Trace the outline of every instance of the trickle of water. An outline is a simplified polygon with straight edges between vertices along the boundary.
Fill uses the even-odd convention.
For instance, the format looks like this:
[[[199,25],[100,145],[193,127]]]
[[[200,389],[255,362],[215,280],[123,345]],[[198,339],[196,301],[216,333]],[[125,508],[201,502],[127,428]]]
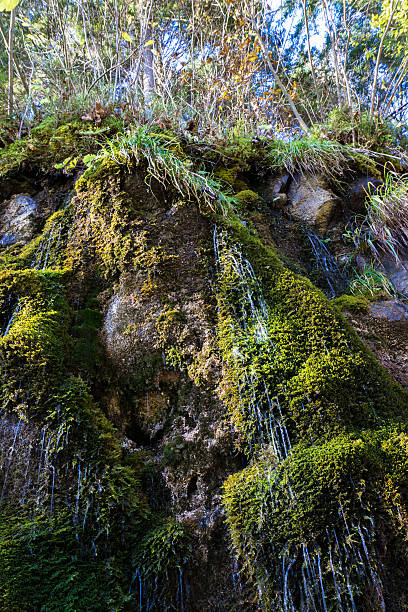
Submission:
[[[13,458],[16,443],[20,429],[21,422],[23,422],[20,417],[15,429],[14,438],[11,446],[9,450],[9,455],[8,462],[5,474],[1,493],[0,498],[0,506],[2,503],[5,492],[7,482],[10,468]]]
[[[306,229],[306,237],[311,247],[317,270],[322,273],[324,280],[327,285],[327,295],[332,298],[339,294],[344,293],[348,284],[347,279],[341,268],[340,268],[336,259],[330,252],[327,247],[325,242],[316,234],[310,229]]]
[[[17,300],[17,304],[14,309],[9,319],[4,332],[2,336],[7,336],[17,316],[20,311],[21,304],[19,298]]]

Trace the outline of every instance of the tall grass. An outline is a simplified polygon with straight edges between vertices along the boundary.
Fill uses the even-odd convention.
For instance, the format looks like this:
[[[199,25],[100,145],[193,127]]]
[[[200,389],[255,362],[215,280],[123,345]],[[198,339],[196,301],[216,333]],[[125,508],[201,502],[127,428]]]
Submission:
[[[398,262],[402,256],[408,256],[408,176],[399,177],[387,172],[384,183],[377,192],[369,196],[367,200],[367,211],[363,226],[363,232],[366,240],[376,260],[380,260],[382,255],[390,255]]]
[[[287,141],[277,140],[270,143],[267,158],[272,170],[280,170],[284,167],[291,176],[297,173],[304,174],[322,174],[332,178],[335,178],[354,162],[366,164],[370,161],[368,157],[349,145],[343,145],[335,141],[321,139],[314,137],[306,137]]]
[[[232,196],[224,193],[219,182],[204,170],[198,170],[193,167],[193,162],[184,155],[179,143],[176,138],[169,138],[163,134],[152,132],[148,126],[141,126],[130,130],[125,134],[121,134],[105,143],[99,154],[97,159],[108,157],[120,164],[139,163],[144,159],[147,164],[147,172],[149,177],[156,180],[167,187],[172,187],[184,199],[192,200],[214,212],[219,212],[226,215],[234,209],[235,200]]]
[[[392,283],[384,273],[374,268],[373,264],[368,264],[360,274],[357,274],[354,280],[350,284],[350,290],[353,295],[360,294],[369,297],[373,297],[379,294],[385,294],[389,296],[395,296],[396,292]]]

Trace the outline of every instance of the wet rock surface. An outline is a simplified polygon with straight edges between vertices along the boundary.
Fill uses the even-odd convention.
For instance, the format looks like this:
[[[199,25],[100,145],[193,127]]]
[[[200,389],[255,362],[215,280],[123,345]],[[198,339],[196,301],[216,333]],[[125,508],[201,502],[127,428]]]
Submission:
[[[1,207],[0,220],[0,247],[8,246],[20,242],[27,242],[33,238],[38,227],[39,219],[39,207],[37,201],[27,195],[21,194],[12,196],[8,201],[4,202]]]
[[[387,276],[392,283],[396,291],[400,294],[404,296],[408,296],[408,260],[395,261],[395,259],[390,257],[384,257],[382,260],[382,267]]]
[[[408,304],[393,298],[392,300],[376,301],[369,304],[366,313],[346,312],[346,315],[361,338],[394,380],[404,386],[408,388]]]
[[[382,302],[374,302],[369,305],[369,313],[374,317],[378,319],[384,319],[390,322],[401,321],[408,321],[408,308],[406,304],[399,300],[389,300]]]
[[[286,205],[288,201],[288,197],[287,195],[291,181],[290,174],[285,173],[277,177],[273,176],[269,176],[261,187],[261,194],[268,205],[275,207],[281,207]]]
[[[353,213],[364,214],[365,212],[365,202],[368,195],[373,194],[377,191],[379,186],[382,185],[382,181],[372,176],[366,177],[359,177],[352,182],[348,187],[348,191],[345,200],[347,206]]]
[[[290,204],[289,212],[295,218],[309,224],[314,227],[320,232],[324,234],[328,228],[339,207],[339,200],[327,185],[324,179],[318,176],[307,176],[303,175],[295,178],[292,183],[288,193],[288,197]]]
[[[121,432],[129,454],[138,452],[150,457],[151,474],[150,505],[171,514],[177,521],[188,526],[194,537],[194,573],[190,587],[190,599],[184,603],[188,610],[224,610],[227,605],[236,610],[250,610],[251,607],[240,608],[240,595],[234,588],[234,580],[239,581],[230,553],[221,500],[221,490],[226,474],[239,470],[239,461],[233,451],[233,437],[225,422],[225,407],[215,393],[222,367],[214,351],[213,305],[209,288],[212,260],[206,260],[206,249],[212,247],[211,227],[191,209],[175,206],[152,217],[141,228],[153,253],[161,252],[160,261],[155,260],[152,269],[124,273],[113,295],[106,301],[101,341],[107,359],[101,401],[110,419]]]

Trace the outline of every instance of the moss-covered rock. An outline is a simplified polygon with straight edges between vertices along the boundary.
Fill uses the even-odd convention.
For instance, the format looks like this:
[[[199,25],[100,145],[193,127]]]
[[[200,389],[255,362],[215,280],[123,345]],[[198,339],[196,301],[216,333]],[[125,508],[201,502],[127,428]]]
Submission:
[[[407,395],[394,385],[325,297],[307,281],[282,266],[275,253],[267,248],[243,224],[223,221],[224,230],[218,236],[219,268],[219,345],[225,363],[221,391],[238,434],[237,443],[250,459],[250,466],[225,481],[224,501],[234,546],[249,574],[257,582],[265,609],[283,610],[289,600],[296,609],[308,609],[314,600],[314,606],[357,605],[370,609],[387,596],[379,574],[380,534],[373,525],[383,521],[384,508],[389,504],[389,495],[378,498],[378,491],[397,486],[389,471],[389,463],[382,448],[399,419],[405,432],[408,411]],[[367,567],[359,573],[354,566],[364,553]],[[348,538],[359,538],[353,549],[346,542]],[[375,604],[368,603],[375,590]],[[392,521],[386,518],[385,522],[391,530]]]

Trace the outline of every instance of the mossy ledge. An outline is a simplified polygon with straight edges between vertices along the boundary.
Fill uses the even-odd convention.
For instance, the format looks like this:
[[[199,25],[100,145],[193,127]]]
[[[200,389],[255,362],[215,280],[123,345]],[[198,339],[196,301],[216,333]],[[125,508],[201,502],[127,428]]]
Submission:
[[[268,610],[296,610],[353,609],[375,610],[391,601],[405,602],[404,588],[394,573],[400,557],[406,558],[404,539],[406,524],[407,457],[404,452],[408,438],[408,398],[406,392],[390,380],[340,314],[309,281],[284,268],[275,253],[263,245],[259,238],[238,220],[220,219],[218,233],[219,274],[218,295],[219,311],[218,338],[224,365],[221,391],[237,433],[237,445],[248,456],[249,466],[226,480],[223,497],[233,546],[250,578],[257,584],[261,608]],[[384,533],[395,542],[393,553],[384,545]],[[390,454],[391,448],[396,453],[395,462]],[[392,584],[393,594],[386,588]]]
[[[0,369],[2,390],[1,461],[3,480],[0,505],[0,602],[3,610],[96,610],[203,609],[187,596],[186,575],[197,581],[200,570],[189,564],[196,553],[194,535],[221,516],[220,487],[223,482],[223,504],[232,547],[247,581],[245,607],[273,611],[407,609],[405,590],[408,470],[408,405],[406,393],[391,381],[339,312],[312,283],[282,265],[283,258],[269,247],[231,211],[234,203],[244,219],[265,211],[261,199],[237,175],[248,168],[237,167],[219,178],[234,185],[237,196],[220,192],[220,184],[207,171],[190,165],[180,148],[166,149],[155,131],[151,150],[166,155],[191,189],[181,203],[176,176],[162,185],[143,154],[137,159],[125,143],[139,141],[122,135],[118,154],[107,149],[84,171],[83,154],[96,154],[104,144],[96,142],[116,127],[86,129],[79,120],[64,125],[48,120],[26,139],[1,151],[0,170],[5,180],[20,178],[22,171],[40,175],[62,171],[75,176],[75,193],[66,205],[51,211],[40,234],[31,243],[3,249],[0,279],[1,316]],[[115,308],[123,297],[138,307],[137,324],[129,321],[123,332],[134,352],[119,372],[107,373],[111,365],[100,344],[108,307]],[[206,477],[216,507],[210,519],[185,512],[189,521],[179,522],[163,491],[152,501],[151,491],[165,480],[186,507]],[[134,413],[136,441],[122,440],[111,423],[102,386],[106,381],[118,415],[125,399]],[[216,419],[220,405],[225,418],[199,436],[197,411]],[[193,473],[202,456],[214,460],[213,475]],[[196,320],[200,315],[214,326],[203,341]],[[238,457],[231,457],[225,421],[231,424]],[[184,492],[173,481],[191,475]],[[181,270],[190,275],[184,285],[174,282]],[[189,413],[192,395],[199,408]],[[215,268],[211,243],[214,224]],[[142,129],[144,147],[150,135]]]

